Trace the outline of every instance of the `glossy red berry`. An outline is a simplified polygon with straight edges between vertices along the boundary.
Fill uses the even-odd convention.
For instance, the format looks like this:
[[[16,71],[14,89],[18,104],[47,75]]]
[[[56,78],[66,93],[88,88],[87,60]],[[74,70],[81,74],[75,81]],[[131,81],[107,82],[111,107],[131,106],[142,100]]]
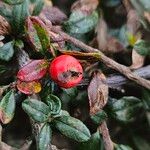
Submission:
[[[50,65],[49,72],[52,79],[53,80],[61,87],[66,88],[70,88],[75,86],[82,80],[83,74],[83,70],[81,65],[77,59],[69,55],[62,55],[58,57],[53,60]]]

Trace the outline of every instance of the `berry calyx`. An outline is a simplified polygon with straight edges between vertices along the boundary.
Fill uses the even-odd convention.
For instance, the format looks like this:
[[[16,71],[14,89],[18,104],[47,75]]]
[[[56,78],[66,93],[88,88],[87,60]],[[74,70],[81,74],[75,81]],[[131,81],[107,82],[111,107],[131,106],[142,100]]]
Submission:
[[[77,59],[69,55],[62,55],[57,57],[51,62],[49,70],[49,73],[52,79],[53,80],[61,87],[65,88],[69,88],[74,87],[82,80],[83,74],[83,70],[81,65]]]

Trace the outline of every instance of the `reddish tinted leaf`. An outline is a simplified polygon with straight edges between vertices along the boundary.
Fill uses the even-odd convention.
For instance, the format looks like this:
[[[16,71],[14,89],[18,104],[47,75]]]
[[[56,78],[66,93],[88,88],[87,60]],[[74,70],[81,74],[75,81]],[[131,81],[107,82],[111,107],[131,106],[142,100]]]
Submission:
[[[19,91],[25,94],[30,95],[35,93],[39,93],[41,90],[41,86],[40,82],[36,81],[28,82],[23,82],[19,80],[17,82],[17,87]]]
[[[99,73],[95,73],[93,79],[92,79],[88,88],[88,93],[90,108],[90,114],[93,115],[100,111],[104,107],[107,102],[108,96],[108,88],[107,84],[104,83],[106,78],[105,77],[103,73],[97,72]]]
[[[29,41],[31,45],[35,50],[44,54],[44,53],[50,49],[50,39],[47,27],[46,26],[39,17],[28,17],[26,21],[26,30],[27,38]]]
[[[53,23],[53,24],[57,24],[57,25],[62,23],[63,21],[67,19],[67,16],[60,10],[56,7],[50,7],[48,6],[46,7],[41,11],[40,16],[42,20],[43,18],[43,14],[46,18],[47,19]]]
[[[41,60],[34,60],[30,62],[22,68],[20,69],[17,75],[17,78],[21,80],[21,81],[25,81],[27,82],[41,79],[46,73],[47,72],[48,62],[48,61],[43,59]]]

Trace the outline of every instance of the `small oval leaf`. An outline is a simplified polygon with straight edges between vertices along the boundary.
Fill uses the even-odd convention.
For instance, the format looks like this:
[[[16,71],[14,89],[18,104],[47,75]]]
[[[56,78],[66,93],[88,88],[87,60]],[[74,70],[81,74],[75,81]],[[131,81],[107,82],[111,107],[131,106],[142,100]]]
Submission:
[[[73,139],[79,142],[83,142],[89,140],[91,136],[90,133],[89,129],[79,120],[74,118],[70,116],[63,116],[61,117],[60,117],[54,120],[54,124],[57,129],[63,134],[68,137]]]
[[[34,120],[38,122],[46,122],[48,119],[50,115],[50,111],[48,106],[44,103],[35,99],[27,99],[22,103],[22,107],[27,114]]]
[[[35,51],[40,52],[43,54],[45,54],[46,51],[50,50],[50,39],[47,27],[46,26],[41,20],[39,17],[28,17],[26,21],[26,30],[27,38],[31,45],[34,49]]]
[[[12,119],[14,115],[15,111],[15,98],[14,93],[13,91],[9,91],[3,98],[0,102],[0,119],[3,124],[5,124],[9,123]]]
[[[27,82],[41,79],[46,73],[47,72],[48,62],[48,61],[43,59],[41,60],[34,60],[30,62],[22,68],[20,69],[17,75],[17,78],[21,80],[21,81],[25,81]]]
[[[60,99],[56,96],[52,94],[51,94],[47,96],[46,101],[49,106],[50,106],[51,114],[56,115],[60,113],[61,109],[61,103]]]
[[[0,60],[7,61],[8,61],[13,57],[14,51],[13,46],[13,42],[9,42],[5,44],[1,47],[0,48]]]
[[[29,95],[33,94],[38,93],[41,91],[41,83],[37,81],[25,82],[23,82],[19,80],[17,82],[17,89],[21,92],[25,94]]]
[[[47,122],[42,128],[39,134],[38,139],[38,150],[45,150],[49,149],[50,141],[51,141],[52,131],[49,124]]]

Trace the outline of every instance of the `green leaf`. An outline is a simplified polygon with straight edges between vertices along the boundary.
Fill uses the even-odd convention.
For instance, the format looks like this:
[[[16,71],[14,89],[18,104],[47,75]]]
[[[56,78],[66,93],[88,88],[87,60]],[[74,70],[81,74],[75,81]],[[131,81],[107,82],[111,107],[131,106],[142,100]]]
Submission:
[[[68,95],[69,97],[73,99],[74,98],[77,96],[78,92],[77,88],[75,87],[76,88],[72,88],[66,89],[62,88],[64,94]]]
[[[148,90],[143,90],[142,95],[143,95],[142,98],[144,105],[147,110],[150,110],[150,91]]]
[[[132,148],[126,145],[118,144],[116,144],[114,150],[134,150]]]
[[[12,10],[12,19],[11,23],[12,29],[14,34],[16,35],[24,33],[24,30],[25,20],[27,17],[28,15],[29,17],[29,4],[28,0],[24,0],[22,4],[18,5],[15,5]]]
[[[120,4],[121,2],[121,0],[105,0],[104,3],[107,7],[115,7],[115,6]]]
[[[103,110],[96,113],[96,114],[91,116],[92,121],[96,124],[99,125],[107,118],[107,115]]]
[[[0,6],[0,15],[3,16],[9,23],[11,21],[12,15],[11,10],[10,10],[5,6]]]
[[[9,91],[3,98],[0,102],[0,119],[3,124],[6,124],[10,122],[14,116],[15,110],[15,105],[16,107],[15,102],[15,98],[14,93],[13,91]]]
[[[150,43],[146,41],[142,40],[139,40],[135,43],[134,48],[139,54],[144,56],[149,55],[150,55]]]
[[[66,136],[79,142],[84,142],[90,139],[90,131],[88,129],[81,121],[70,116],[63,116],[61,117],[60,117],[54,120],[54,122],[53,122],[55,127],[63,134]]]
[[[5,44],[1,47],[0,48],[0,60],[7,61],[11,60],[12,56],[13,58],[14,53],[13,42],[9,42]]]
[[[60,113],[61,109],[61,103],[60,99],[56,96],[52,94],[50,94],[49,96],[48,94],[46,101],[50,108],[51,112],[52,115],[56,115]]]
[[[39,15],[44,5],[44,1],[42,0],[37,0],[35,4],[35,5],[32,15],[35,16]]]
[[[10,5],[15,5],[20,4],[25,0],[3,0],[4,2]]]
[[[80,143],[77,149],[80,150],[104,150],[103,140],[102,139],[99,132],[94,133],[91,137],[90,140],[86,141],[88,142]]]
[[[110,99],[109,103],[108,104],[108,108],[109,110],[107,111],[110,115],[111,116],[119,121],[126,123],[133,121],[136,116],[136,115],[139,111],[141,107],[142,109],[142,101],[139,99],[135,97],[131,96],[127,97],[123,97],[120,99],[119,100],[115,99]]]
[[[45,123],[43,127],[42,127],[38,137],[38,150],[47,150],[50,144],[50,143],[52,136],[52,131],[49,124],[47,122],[46,125]]]
[[[31,46],[33,47],[35,51],[40,52],[44,55],[46,56],[50,55],[50,37],[48,31],[48,29],[41,19],[38,17],[28,17],[28,19],[26,21],[26,33],[28,41],[30,41]],[[46,54],[48,55],[45,55]]]
[[[93,29],[94,29],[98,21],[98,14],[95,10],[92,14],[88,15],[85,13],[79,10],[73,12],[72,13],[69,19],[65,24],[65,29],[66,27],[67,32],[75,34],[81,33],[79,34],[87,33]]]
[[[34,120],[38,122],[44,122],[48,121],[48,120],[50,116],[50,111],[48,106],[44,103],[35,99],[27,99],[22,103],[22,107],[27,114]]]

